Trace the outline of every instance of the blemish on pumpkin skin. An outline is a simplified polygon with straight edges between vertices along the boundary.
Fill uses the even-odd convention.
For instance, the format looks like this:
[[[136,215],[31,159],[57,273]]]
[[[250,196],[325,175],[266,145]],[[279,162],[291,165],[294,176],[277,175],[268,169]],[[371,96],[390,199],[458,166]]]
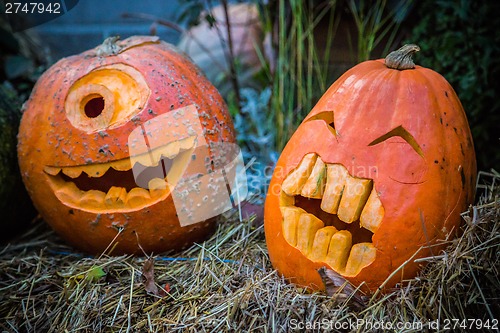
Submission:
[[[427,180],[422,181],[418,182],[404,182],[391,177],[390,175],[389,177],[390,179],[398,183],[405,185],[418,185],[423,184],[427,182]],[[413,173],[412,174],[413,176]]]
[[[101,214],[97,214],[95,219],[89,223],[91,224],[89,225],[96,226],[97,226],[101,218]]]
[[[107,156],[109,151],[109,145],[106,144],[99,148],[98,152],[101,154],[104,154],[102,155]]]
[[[141,122],[140,116],[136,115],[132,117],[131,120],[134,124],[135,125],[137,125],[137,123]]]
[[[460,173],[462,185],[462,188],[465,188],[465,176],[464,171],[462,167],[460,167]]]

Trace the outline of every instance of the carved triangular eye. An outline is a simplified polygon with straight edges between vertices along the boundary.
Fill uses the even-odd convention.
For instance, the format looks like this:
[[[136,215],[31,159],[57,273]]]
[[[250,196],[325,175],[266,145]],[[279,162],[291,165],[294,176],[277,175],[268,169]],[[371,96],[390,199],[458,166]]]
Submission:
[[[338,134],[335,128],[334,121],[334,112],[332,111],[323,111],[308,119],[307,121],[318,120],[322,120],[326,123],[329,130],[334,136],[337,136]]]
[[[422,150],[419,145],[416,141],[415,138],[401,125],[383,135],[371,142],[368,146],[373,146],[382,142],[392,137],[397,136],[401,137],[403,139],[422,157],[424,157],[423,151]]]

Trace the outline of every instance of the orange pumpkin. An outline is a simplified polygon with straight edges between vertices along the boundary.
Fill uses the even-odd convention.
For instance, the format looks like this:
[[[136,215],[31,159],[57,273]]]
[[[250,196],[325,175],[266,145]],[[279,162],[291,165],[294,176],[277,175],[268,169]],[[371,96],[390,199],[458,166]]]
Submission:
[[[363,284],[365,289],[373,291],[380,286],[391,287],[403,279],[415,276],[421,265],[413,259],[439,254],[441,241],[455,234],[461,222],[460,214],[473,201],[476,170],[475,157],[471,135],[463,108],[453,89],[441,75],[429,69],[414,65],[410,56],[419,49],[414,45],[407,45],[383,59],[363,62],[346,72],[330,87],[295,132],[280,156],[271,181],[265,205],[265,234],[270,257],[275,268],[294,283],[314,289],[324,288],[317,270],[324,266],[338,273],[356,285]]]
[[[214,228],[213,219],[183,226],[179,224],[171,193],[162,177],[143,180],[149,187],[140,187],[131,153],[130,138],[133,131],[141,127],[147,137],[152,135],[143,128],[157,117],[182,110],[168,123],[163,123],[154,130],[155,150],[153,161],[144,168],[169,165],[169,169],[181,174],[185,170],[199,171],[208,165],[217,165],[219,156],[213,156],[210,147],[218,143],[235,141],[233,126],[225,104],[218,92],[189,60],[177,52],[175,48],[155,37],[135,36],[122,41],[112,38],[105,41],[101,46],[78,55],[62,59],[48,70],[38,81],[25,108],[20,127],[18,150],[19,162],[25,185],[42,217],[67,241],[85,251],[98,253],[106,249],[114,239],[114,253],[138,253],[141,246],[147,253],[181,248],[207,237]],[[183,111],[195,110],[201,125],[197,133],[183,125],[186,117]],[[207,142],[205,154],[193,154],[194,144],[201,138]],[[196,166],[186,169],[187,164]]]

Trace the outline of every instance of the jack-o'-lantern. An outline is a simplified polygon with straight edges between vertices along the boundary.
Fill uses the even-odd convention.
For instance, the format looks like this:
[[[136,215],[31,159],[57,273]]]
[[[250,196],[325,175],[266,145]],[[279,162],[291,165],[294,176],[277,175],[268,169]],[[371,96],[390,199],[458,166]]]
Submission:
[[[77,55],[60,60],[39,79],[25,108],[20,127],[18,150],[20,168],[25,185],[38,211],[57,233],[76,247],[89,252],[98,253],[109,247],[116,253],[156,252],[178,249],[206,238],[214,228],[214,220],[210,219],[184,226],[179,224],[171,193],[166,182],[182,174],[188,164],[217,165],[219,156],[214,156],[210,150],[215,143],[234,142],[234,129],[225,104],[218,92],[192,63],[169,44],[159,41],[157,37],[135,36],[121,41],[112,37],[96,48]],[[153,152],[145,158],[134,156],[143,164],[142,169],[160,167],[172,177],[158,176],[137,180],[131,154],[131,134],[144,130],[145,152]],[[193,128],[185,126],[185,113],[181,112],[151,131],[145,128],[157,117],[186,109],[195,110],[201,125],[196,134]],[[206,144],[205,155],[194,154],[194,147],[201,137]],[[138,142],[135,152],[141,153]],[[142,182],[150,186],[138,186]],[[159,174],[153,170],[149,174]]]
[[[330,269],[362,288],[373,291],[380,286],[391,287],[403,279],[415,276],[421,266],[415,259],[439,254],[443,242],[458,231],[461,220],[460,214],[473,201],[476,170],[475,157],[471,135],[463,108],[453,89],[441,75],[429,69],[414,65],[411,56],[420,49],[414,45],[406,45],[383,59],[363,62],[346,72],[324,94],[290,139],[277,162],[265,204],[265,225],[266,241],[272,263],[278,271],[293,282],[314,289],[323,289],[324,285],[317,270],[323,267]]]

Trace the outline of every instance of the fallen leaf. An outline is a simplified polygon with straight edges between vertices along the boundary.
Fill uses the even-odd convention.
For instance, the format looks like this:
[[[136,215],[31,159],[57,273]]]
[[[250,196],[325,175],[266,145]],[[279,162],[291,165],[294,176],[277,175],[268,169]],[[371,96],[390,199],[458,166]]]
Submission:
[[[263,224],[263,205],[259,205],[251,203],[247,201],[243,201],[241,204],[241,214],[243,219],[249,219],[253,217],[254,215],[254,219],[252,224],[255,228]]]
[[[106,276],[106,272],[100,267],[99,266],[95,266],[88,272],[86,278],[93,282],[95,282],[99,280],[102,277]]]
[[[159,289],[156,284],[155,282],[154,271],[154,258],[148,258],[144,263],[142,271],[142,276],[144,277],[145,281],[144,283],[146,292],[147,292],[156,296],[162,297],[166,295],[165,291],[163,289]]]
[[[57,272],[58,275],[66,279],[67,279],[68,287],[72,288],[74,286],[84,281],[89,281],[93,283],[99,282],[97,281],[108,274],[99,266],[92,266],[88,271],[78,274],[70,275],[59,272]]]
[[[366,307],[366,302],[368,298],[360,293],[361,292],[351,285],[344,277],[332,270],[328,269],[324,266],[317,270],[324,284],[327,295],[336,298],[339,302],[343,302],[347,301],[346,305],[355,308],[356,310],[360,310]]]

